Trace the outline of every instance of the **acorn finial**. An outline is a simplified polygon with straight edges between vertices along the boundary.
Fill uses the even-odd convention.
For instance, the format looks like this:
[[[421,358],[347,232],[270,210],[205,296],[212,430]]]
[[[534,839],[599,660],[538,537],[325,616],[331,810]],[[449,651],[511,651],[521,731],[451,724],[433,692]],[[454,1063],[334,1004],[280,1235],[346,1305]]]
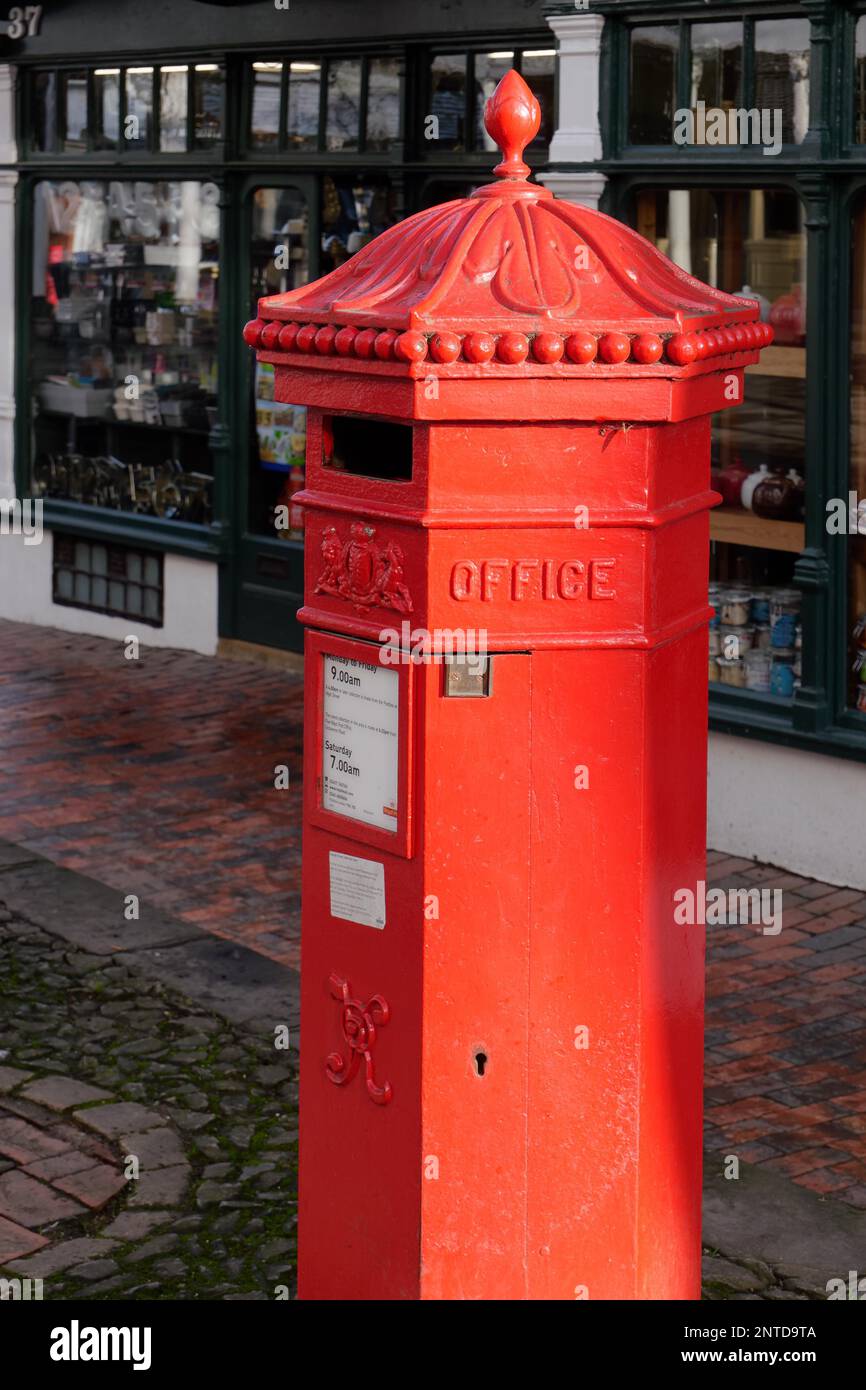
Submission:
[[[525,179],[531,169],[522,159],[524,148],[534,139],[540,127],[541,113],[539,103],[522,77],[511,68],[502,78],[485,106],[484,120],[485,128],[505,157],[493,172],[500,178]]]

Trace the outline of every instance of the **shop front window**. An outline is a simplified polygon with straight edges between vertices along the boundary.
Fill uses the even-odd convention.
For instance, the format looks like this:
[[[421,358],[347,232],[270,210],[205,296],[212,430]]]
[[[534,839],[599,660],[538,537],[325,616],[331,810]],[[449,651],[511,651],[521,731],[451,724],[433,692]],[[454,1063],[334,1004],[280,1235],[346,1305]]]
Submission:
[[[304,484],[306,435],[306,408],[274,401],[274,366],[256,362],[253,373],[253,425],[248,486],[248,532],[294,542],[302,538],[302,511],[291,499]],[[288,292],[309,282],[309,211],[303,194],[295,187],[279,188],[262,187],[254,191],[252,214],[252,270],[251,303],[261,297]]]
[[[195,181],[64,181],[42,181],[35,188],[30,378],[34,407],[31,441],[33,480],[36,496],[187,522],[206,523],[212,519],[213,462],[207,435],[216,418],[219,251],[219,190],[215,184]]]
[[[848,563],[847,596],[847,704],[866,715],[866,199],[861,198],[854,215],[851,294],[850,445],[849,497],[836,504],[839,515],[834,528],[828,512],[828,528],[847,535]]]
[[[711,632],[709,674],[711,682],[790,700],[801,678],[800,591],[793,587],[794,564],[803,547],[806,473],[805,431],[806,320],[805,315],[806,245],[801,204],[787,189],[712,189],[645,190],[637,199],[636,227],[683,269],[721,290],[759,301],[761,318],[773,326],[776,340],[746,372],[744,402],[712,419],[712,486],[725,500],[711,514],[711,597],[717,616]]]

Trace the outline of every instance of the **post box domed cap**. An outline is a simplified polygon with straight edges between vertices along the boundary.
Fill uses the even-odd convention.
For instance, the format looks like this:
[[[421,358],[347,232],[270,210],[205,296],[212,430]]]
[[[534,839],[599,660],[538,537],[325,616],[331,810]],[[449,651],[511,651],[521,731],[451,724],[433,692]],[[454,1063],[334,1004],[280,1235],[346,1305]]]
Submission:
[[[476,340],[491,339],[497,362],[514,370],[528,356],[527,367],[558,372],[570,366],[585,372],[588,362],[641,371],[717,366],[704,358],[753,353],[773,337],[769,327],[758,324],[759,304],[708,286],[680,269],[638,233],[598,211],[555,198],[549,190],[529,180],[523,151],[539,131],[540,105],[519,73],[508,71],[485,106],[485,126],[503,153],[493,181],[468,196],[423,210],[382,233],[340,267],[307,286],[259,300],[259,318],[247,326],[245,339],[268,356],[281,360],[277,337],[283,324],[336,326],[336,343],[315,347],[315,332],[282,339],[294,359],[300,350],[338,352],[353,341],[353,330],[378,330],[377,355],[411,363],[425,356],[435,334],[456,340],[464,361],[484,362],[485,347]],[[517,340],[522,337],[532,351],[523,352]],[[444,351],[439,362],[455,361]],[[502,334],[511,341],[500,351]]]

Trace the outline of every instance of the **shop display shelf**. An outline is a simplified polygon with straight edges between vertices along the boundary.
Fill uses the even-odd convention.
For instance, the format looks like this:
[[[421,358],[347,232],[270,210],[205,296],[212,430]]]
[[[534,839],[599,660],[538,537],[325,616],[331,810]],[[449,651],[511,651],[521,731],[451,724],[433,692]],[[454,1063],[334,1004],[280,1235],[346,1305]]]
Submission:
[[[762,518],[743,508],[722,506],[710,512],[710,541],[799,554],[805,548],[805,527],[803,522],[785,521]]]

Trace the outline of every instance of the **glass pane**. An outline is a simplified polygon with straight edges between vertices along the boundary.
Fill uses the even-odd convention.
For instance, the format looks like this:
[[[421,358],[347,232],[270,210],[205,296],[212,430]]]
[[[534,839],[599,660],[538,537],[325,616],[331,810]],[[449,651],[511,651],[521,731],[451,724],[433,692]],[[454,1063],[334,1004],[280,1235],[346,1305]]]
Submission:
[[[866,16],[862,16],[856,21],[855,34],[855,127],[854,138],[857,143],[866,143]]]
[[[679,45],[678,28],[674,25],[661,26],[638,26],[632,29],[629,110],[629,141],[634,144],[670,144],[672,140],[673,120],[676,103],[676,79]]]
[[[848,666],[847,698],[850,705],[866,713],[866,202],[861,198],[854,219],[850,328],[851,340],[850,461],[849,495],[841,509],[848,537],[848,603],[847,626]]]
[[[760,110],[778,111],[783,143],[802,143],[808,129],[809,103],[810,22],[806,19],[759,20],[755,25],[755,106]]]
[[[396,207],[392,188],[387,178],[368,178],[338,175],[333,177],[325,176],[322,182],[322,247],[325,257],[322,272],[335,268],[366,245],[371,240],[399,220],[403,213]]]
[[[283,64],[278,62],[258,62],[253,64],[253,84],[251,142],[256,148],[277,148],[279,139],[280,96]]]
[[[522,55],[521,64],[522,74],[539,102],[541,109],[541,123],[538,135],[528,148],[550,145],[555,127],[554,88],[556,50],[525,50]]]
[[[484,110],[487,99],[491,96],[505,72],[514,66],[514,55],[512,51],[499,50],[491,52],[479,52],[474,55],[474,112],[473,116],[474,144],[475,149],[496,152],[498,147],[488,134],[484,126]]]
[[[358,149],[359,135],[361,80],[361,62],[355,58],[328,63],[327,115],[326,120],[326,148],[331,151]]]
[[[321,64],[312,62],[300,61],[290,63],[287,117],[287,142],[290,149],[316,149],[318,144],[321,76]]]
[[[401,133],[403,78],[403,60],[398,58],[372,58],[369,65],[366,119],[366,147],[370,150],[389,150],[399,142]]]
[[[253,374],[252,433],[248,490],[248,529],[258,535],[276,536],[284,541],[301,537],[301,510],[290,500],[304,482],[306,435],[306,409],[274,401],[274,367],[257,362]],[[285,292],[307,283],[309,276],[309,213],[305,199],[297,188],[257,188],[253,200],[253,223],[251,305],[261,296]]]
[[[160,72],[160,150],[168,152],[178,152],[185,151],[187,147],[188,66],[184,65],[161,67]]]
[[[434,120],[425,122],[425,138],[432,139],[434,149],[445,151],[463,151],[466,147],[465,124],[467,65],[466,54],[435,55],[431,64],[431,96],[430,113]],[[427,133],[428,125],[431,130],[428,138]]]
[[[57,105],[58,77],[55,72],[36,72],[33,79],[33,104],[31,134],[32,148],[38,152],[54,152],[57,148]]]
[[[711,513],[711,576],[717,619],[710,633],[710,679],[790,700],[800,678],[800,591],[792,587],[794,563],[805,542],[803,523],[806,479],[805,426],[806,325],[805,320],[806,245],[801,204],[788,190],[713,188],[642,192],[637,201],[636,227],[682,268],[722,290],[758,300],[762,319],[773,324],[777,339],[745,373],[744,402],[714,417],[712,437],[712,484],[725,501]]]
[[[200,64],[195,66],[193,89],[194,94],[193,135],[195,148],[207,148],[222,141],[223,137],[224,105],[224,70],[215,64]]]
[[[153,106],[153,67],[145,68],[130,68],[126,70],[126,109],[124,135],[127,146],[134,148],[149,148],[151,141]]]
[[[87,128],[88,122],[87,99],[87,73],[83,71],[64,74],[64,140],[63,148],[66,153],[85,151],[87,147]]]
[[[200,523],[211,520],[213,464],[207,436],[216,418],[219,224],[219,188],[213,183],[193,181],[64,181],[40,181],[34,193],[30,376],[36,408],[30,439],[35,493],[96,506]]]
[[[120,70],[107,68],[94,70],[94,93],[95,109],[94,132],[94,148],[98,150],[117,149],[119,136],[120,80]]]
[[[726,110],[739,106],[742,72],[742,26],[741,22],[717,23],[693,24],[690,29],[691,47],[691,104],[694,109],[698,101],[703,101],[707,108]]]

